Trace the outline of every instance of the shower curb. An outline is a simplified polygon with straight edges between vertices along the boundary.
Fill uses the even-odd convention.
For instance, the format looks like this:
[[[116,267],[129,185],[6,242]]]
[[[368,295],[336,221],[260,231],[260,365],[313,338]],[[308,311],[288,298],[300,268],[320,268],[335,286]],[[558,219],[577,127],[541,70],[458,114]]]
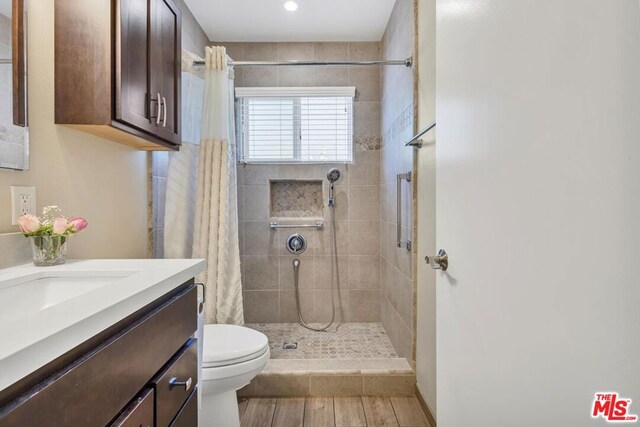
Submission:
[[[413,396],[415,392],[416,378],[406,359],[392,359],[277,359],[271,360],[263,372],[256,377],[252,382],[238,391],[238,397],[293,397],[316,396],[374,396],[378,395],[397,396]]]

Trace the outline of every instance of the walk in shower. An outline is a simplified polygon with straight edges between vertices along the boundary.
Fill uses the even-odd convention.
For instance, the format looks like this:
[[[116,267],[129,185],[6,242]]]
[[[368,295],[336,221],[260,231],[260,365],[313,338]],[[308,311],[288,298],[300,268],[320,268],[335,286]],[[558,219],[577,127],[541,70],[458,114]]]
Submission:
[[[414,149],[403,145],[414,135],[414,70],[403,60],[383,66],[373,62],[409,58],[413,55],[413,1],[398,0],[382,40],[378,42],[222,43],[235,64],[259,61],[282,63],[293,60],[307,62],[306,66],[250,66],[234,67],[236,95],[257,94],[274,88],[355,88],[351,107],[353,147],[349,161],[277,162],[246,162],[240,136],[238,142],[239,156],[237,186],[240,250],[245,325],[267,334],[270,342],[272,360],[262,374],[308,372],[381,372],[412,375],[415,337],[413,254],[411,248],[397,243],[414,240],[414,181],[403,180],[398,188],[398,177],[414,170]],[[162,257],[161,230],[162,189],[154,189],[154,255]],[[293,254],[286,245],[296,234],[304,239],[305,251]],[[164,154],[154,154],[154,170],[161,174]],[[241,120],[244,106],[237,99],[236,116]],[[301,326],[301,316],[310,328],[327,330],[318,333]],[[163,186],[162,176],[153,176],[154,186]],[[285,146],[276,144],[278,150],[287,150]],[[240,123],[237,132],[246,131]],[[317,65],[330,62],[342,65]]]

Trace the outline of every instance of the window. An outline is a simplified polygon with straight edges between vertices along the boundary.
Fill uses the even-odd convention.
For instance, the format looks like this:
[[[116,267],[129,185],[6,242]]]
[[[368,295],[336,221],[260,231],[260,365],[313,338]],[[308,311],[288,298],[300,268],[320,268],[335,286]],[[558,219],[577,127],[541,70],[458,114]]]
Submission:
[[[237,126],[240,161],[251,163],[275,163],[279,162],[290,163],[351,162],[353,158],[353,98],[355,94],[355,87],[323,87],[321,88],[237,88]]]

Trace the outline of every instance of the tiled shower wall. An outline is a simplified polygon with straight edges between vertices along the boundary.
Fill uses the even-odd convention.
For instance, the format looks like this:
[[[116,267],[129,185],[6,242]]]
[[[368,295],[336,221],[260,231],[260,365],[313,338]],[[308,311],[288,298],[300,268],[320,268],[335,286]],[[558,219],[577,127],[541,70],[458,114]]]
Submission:
[[[336,287],[331,280],[333,245],[333,224],[336,230],[339,277],[339,288],[335,291],[339,322],[380,322],[380,191],[380,67],[310,67],[236,68],[235,73],[236,87],[269,86],[356,86],[356,95],[354,109],[355,156],[353,164],[291,165],[238,165],[238,181],[245,320],[249,323],[297,321],[292,262],[294,258],[285,248],[285,238],[296,231],[302,234],[309,240],[309,249],[299,257],[301,261],[300,276],[301,304],[306,321],[325,322],[331,318],[331,289]],[[323,204],[328,196],[327,172],[332,166],[342,170],[342,176],[336,185],[335,224],[328,208],[324,208],[324,230],[302,229],[283,229],[273,232],[269,227],[269,180],[323,180]],[[380,43],[223,43],[233,60],[350,60],[376,59],[380,57]],[[310,217],[291,222],[311,223]]]
[[[402,227],[402,241],[413,238],[413,183],[402,182],[402,216],[398,219],[396,209],[396,175],[415,170],[413,149],[405,147],[404,143],[414,134],[414,70],[405,68],[384,66],[381,73],[381,128],[382,138],[381,161],[381,221],[380,225],[381,245],[380,251],[381,267],[381,320],[398,354],[410,360],[413,358],[414,326],[414,305],[413,254],[404,247],[397,248],[396,226],[400,219]],[[413,55],[414,45],[414,0],[397,0],[383,37],[381,48],[383,59],[405,58]]]

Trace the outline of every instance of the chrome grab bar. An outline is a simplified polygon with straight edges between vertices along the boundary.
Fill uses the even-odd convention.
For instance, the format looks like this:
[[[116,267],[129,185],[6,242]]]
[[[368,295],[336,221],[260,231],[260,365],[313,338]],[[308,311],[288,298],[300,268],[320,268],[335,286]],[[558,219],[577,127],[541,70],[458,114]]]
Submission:
[[[402,242],[402,188],[401,184],[403,179],[410,183],[412,180],[412,172],[411,171],[401,174],[397,174],[397,216],[396,220],[397,232],[397,247],[401,248],[401,247],[405,246],[408,251],[412,251],[412,243],[410,239],[407,239],[407,241]]]
[[[419,148],[421,148],[423,144],[421,137],[425,134],[431,130],[436,127],[436,122],[433,122],[413,137],[407,142],[406,141],[405,146],[409,146]]]
[[[288,228],[312,228],[321,229],[324,227],[324,223],[321,221],[319,221],[314,224],[281,224],[277,222],[270,222],[269,226],[273,231],[273,229]]]

